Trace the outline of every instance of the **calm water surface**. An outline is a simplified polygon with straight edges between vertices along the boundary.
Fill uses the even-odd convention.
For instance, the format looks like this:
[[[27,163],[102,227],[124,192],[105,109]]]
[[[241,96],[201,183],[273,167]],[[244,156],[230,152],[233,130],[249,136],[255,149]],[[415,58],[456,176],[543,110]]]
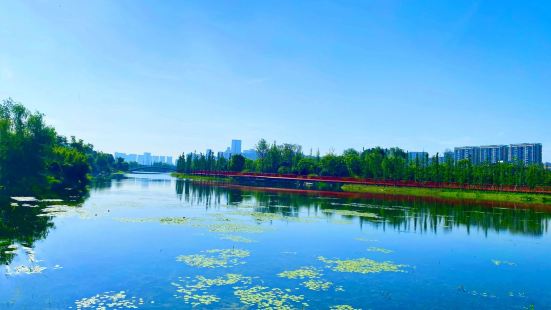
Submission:
[[[1,206],[0,258],[5,267],[0,278],[0,309],[66,309],[137,308],[144,309],[171,308],[252,309],[268,305],[293,308],[328,309],[333,306],[347,305],[360,309],[385,309],[389,308],[434,309],[484,308],[507,309],[551,308],[551,242],[548,230],[550,215],[541,211],[438,204],[418,201],[402,202],[378,200],[343,199],[235,189],[178,181],[166,175],[131,175],[127,178],[92,190],[80,207],[59,207],[43,209],[54,202],[47,202]],[[304,273],[283,273],[303,268]]]

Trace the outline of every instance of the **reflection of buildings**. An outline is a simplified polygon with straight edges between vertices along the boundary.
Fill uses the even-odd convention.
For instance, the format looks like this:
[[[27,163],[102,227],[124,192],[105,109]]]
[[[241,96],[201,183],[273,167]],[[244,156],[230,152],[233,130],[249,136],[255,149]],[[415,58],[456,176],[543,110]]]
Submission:
[[[507,162],[521,162],[525,164],[542,164],[542,144],[538,143],[523,143],[521,144],[499,145],[477,146],[456,147],[454,150],[454,159],[456,162],[460,160],[467,159],[473,164]]]
[[[164,164],[173,165],[172,156],[157,155],[153,155],[148,152],[144,152],[143,155],[132,154],[128,154],[119,152],[115,152],[114,155],[115,158],[123,158],[127,162],[135,162],[141,165],[147,165]]]

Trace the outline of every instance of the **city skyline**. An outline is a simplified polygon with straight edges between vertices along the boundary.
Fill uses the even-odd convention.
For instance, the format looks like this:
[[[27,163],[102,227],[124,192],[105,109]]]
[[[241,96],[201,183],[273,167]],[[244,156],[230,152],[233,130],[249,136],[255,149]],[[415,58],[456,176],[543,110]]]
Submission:
[[[544,145],[543,161],[551,161],[550,137],[551,95],[548,89],[551,66],[551,4],[501,2],[497,4],[474,1],[451,3],[409,3],[383,2],[347,4],[334,2],[312,3],[278,3],[276,11],[271,3],[258,3],[245,6],[226,3],[186,2],[176,3],[118,2],[100,1],[80,2],[62,1],[56,6],[44,2],[4,1],[0,16],[0,98],[11,97],[46,115],[46,120],[65,136],[74,135],[109,153],[122,149],[135,153],[146,148],[171,155],[208,148],[224,150],[231,137],[240,137],[250,149],[261,137],[271,142],[300,144],[306,150],[319,148],[322,155],[331,149],[339,152],[350,147],[397,147],[433,153],[460,145],[484,145],[538,140]]]

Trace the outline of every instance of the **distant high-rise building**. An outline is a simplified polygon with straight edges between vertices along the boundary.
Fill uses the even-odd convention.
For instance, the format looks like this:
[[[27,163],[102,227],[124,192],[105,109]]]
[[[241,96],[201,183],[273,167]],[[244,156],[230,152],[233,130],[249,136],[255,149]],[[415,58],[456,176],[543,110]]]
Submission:
[[[121,158],[125,160],[126,160],[127,156],[125,153],[115,152],[114,154],[114,158],[117,159],[117,158]]]
[[[456,147],[454,150],[454,158],[455,162],[465,159],[470,160],[472,164],[507,162],[517,162],[519,161],[525,164],[533,164],[542,163],[542,144],[538,143],[524,143],[520,144],[500,145],[478,146]]]
[[[151,153],[147,152],[144,152],[143,159],[143,165],[152,165],[152,160]]]
[[[137,155],[137,163],[141,165],[145,165],[145,162],[144,155]]]
[[[252,160],[256,160],[258,157],[257,153],[255,149],[254,149],[243,150],[242,155],[246,158]]]
[[[166,162],[164,163],[171,165],[173,165],[173,160],[172,156],[166,156]]]
[[[551,162],[546,162],[544,165],[545,169],[550,170],[551,170]]]
[[[235,139],[231,141],[231,147],[230,151],[231,155],[237,155],[241,154],[241,140],[235,140]]]
[[[137,162],[137,155],[135,154],[128,154],[127,157],[126,161],[129,162]]]
[[[231,152],[231,148],[229,147],[223,152],[223,156],[228,159],[230,158],[232,154]]]
[[[508,149],[508,160],[511,162],[517,162],[519,161],[525,164],[531,164],[542,163],[542,144],[538,143],[524,143],[520,144],[511,144]]]
[[[491,145],[487,146],[479,146],[480,152],[480,163],[491,163],[506,162],[508,154],[508,147],[505,145]]]
[[[428,153],[426,152],[407,152],[408,160],[409,161],[413,162],[417,160],[422,161],[426,160],[428,157]]]
[[[441,157],[440,155],[439,158],[439,163],[441,163],[441,164],[449,161],[453,162],[454,160],[454,152],[448,149],[446,149]]]
[[[475,146],[467,146],[463,147],[458,147],[454,148],[454,158],[455,162],[466,159],[470,161],[473,164],[479,164],[480,162],[480,148]]]

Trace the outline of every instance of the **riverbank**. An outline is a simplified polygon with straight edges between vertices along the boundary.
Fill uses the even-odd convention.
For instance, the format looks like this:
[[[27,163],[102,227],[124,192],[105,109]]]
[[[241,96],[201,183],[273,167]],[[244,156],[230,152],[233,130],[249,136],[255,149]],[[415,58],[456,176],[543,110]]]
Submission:
[[[209,176],[195,175],[183,173],[173,172],[170,175],[173,177],[180,179],[185,179],[197,181],[202,181],[215,182],[213,181],[220,182],[230,182],[232,178],[225,177]]]
[[[432,197],[447,199],[474,200],[478,201],[499,202],[533,204],[546,204],[551,205],[551,195],[543,194],[518,193],[504,192],[475,191],[448,189],[425,188],[413,187],[398,187],[382,186],[364,185],[346,184],[341,187],[344,192],[360,193],[383,194],[399,196]]]

